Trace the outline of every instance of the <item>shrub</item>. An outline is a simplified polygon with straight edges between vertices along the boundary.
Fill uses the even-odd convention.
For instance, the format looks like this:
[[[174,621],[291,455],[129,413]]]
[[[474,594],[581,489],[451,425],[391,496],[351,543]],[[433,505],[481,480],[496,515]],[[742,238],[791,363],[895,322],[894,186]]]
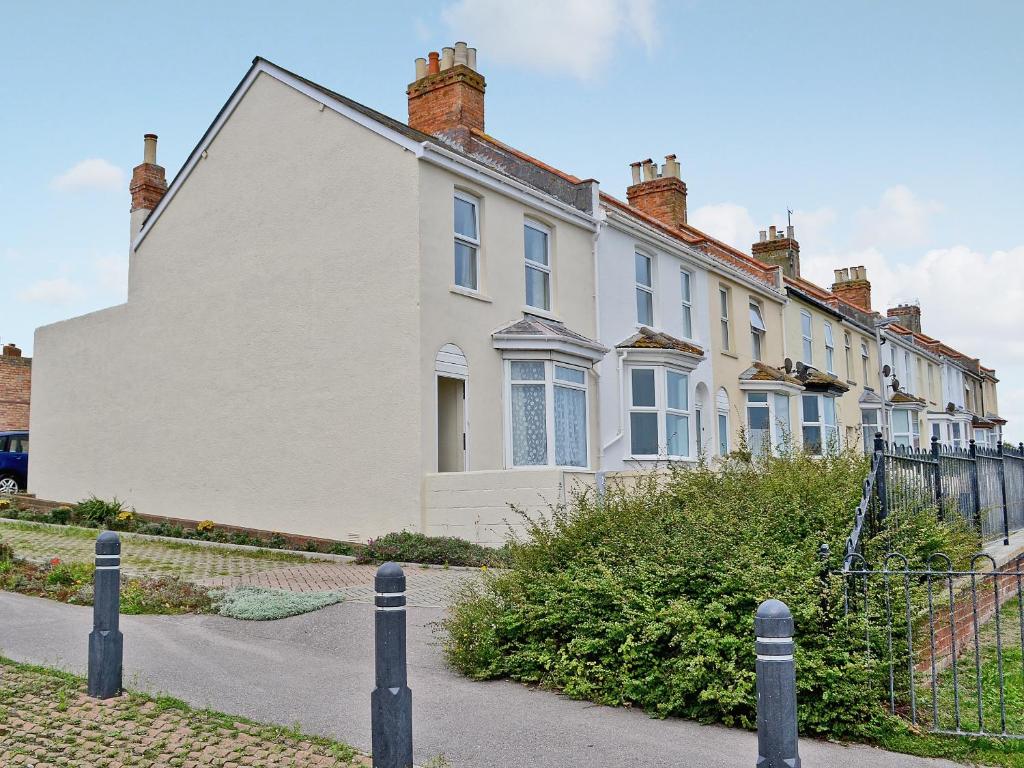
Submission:
[[[334,542],[328,550],[330,554],[351,556],[355,553],[355,549],[352,545],[345,542]]]
[[[215,524],[210,520],[204,520],[199,522],[196,526],[196,530],[201,533],[208,533],[212,532],[215,528]]]
[[[242,620],[273,620],[310,612],[342,601],[345,597],[339,592],[320,592],[302,593],[253,587],[238,587],[234,589],[216,592],[212,595],[219,615]]]
[[[208,589],[174,577],[134,578],[122,576],[121,599],[121,613],[128,615],[141,614],[164,614],[205,613],[211,611],[212,601]]]
[[[72,520],[73,508],[66,506],[60,506],[51,510],[49,514],[50,522],[62,525],[67,525]]]
[[[8,499],[4,499],[0,498],[0,516],[5,515],[11,511],[14,507],[13,503]]]
[[[407,531],[385,535],[369,541],[367,546],[358,553],[358,561],[362,563],[384,562],[389,561],[476,567],[483,566],[501,566],[506,563],[505,550],[492,549],[454,537],[434,537]]]
[[[456,669],[475,679],[506,677],[557,688],[572,696],[610,705],[637,705],[658,716],[672,715],[735,726],[754,727],[756,707],[753,619],[758,604],[771,596],[788,602],[796,623],[800,731],[843,738],[865,734],[884,714],[874,695],[886,671],[863,654],[863,626],[843,619],[841,578],[823,579],[817,548],[826,542],[836,554],[831,565],[836,568],[866,473],[865,457],[849,454],[814,459],[797,453],[728,463],[719,469],[672,470],[667,478],[641,477],[633,487],[611,484],[600,502],[585,492],[541,520],[527,523],[528,536],[508,546],[509,571],[488,576],[483,585],[465,585],[444,623],[446,660]],[[977,542],[947,532],[927,509],[886,534],[886,543],[918,557],[933,549],[958,551]]]
[[[73,517],[88,527],[109,527],[125,509],[124,505],[116,497],[109,501],[92,496],[80,502],[74,507]]]
[[[65,563],[55,558],[50,564],[50,568],[45,577],[46,586],[57,587],[72,587],[77,590],[81,585],[91,582],[93,578],[94,568],[91,563]]]
[[[13,560],[14,552],[10,544],[0,539],[0,563]]]

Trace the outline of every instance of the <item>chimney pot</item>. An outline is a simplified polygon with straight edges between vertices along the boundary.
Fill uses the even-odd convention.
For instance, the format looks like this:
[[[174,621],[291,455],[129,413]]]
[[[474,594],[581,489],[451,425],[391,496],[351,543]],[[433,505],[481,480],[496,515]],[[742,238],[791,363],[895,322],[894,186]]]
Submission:
[[[665,162],[663,170],[663,177],[681,178],[680,164],[678,162],[674,153],[669,155],[665,156]]]
[[[428,53],[428,74],[436,74],[440,71],[439,66],[439,56],[438,52],[434,51]]]
[[[767,238],[767,234],[766,230],[762,229],[759,232],[759,242],[766,242]]]
[[[454,51],[454,65],[468,65],[468,50],[466,42],[455,42]]]
[[[143,163],[156,165],[157,134],[148,133],[144,135],[144,154]]]
[[[637,162],[631,163],[631,170],[632,182],[634,185],[641,183],[641,162]]]
[[[841,269],[834,269],[834,282],[839,283],[844,281],[843,270]]]
[[[421,57],[415,59],[415,80],[422,80],[427,74],[427,62],[425,58]]]
[[[777,228],[774,224],[769,227],[769,240],[773,240],[777,239]]]
[[[451,68],[454,63],[454,47],[444,47],[441,54],[440,69],[444,71]]]
[[[7,343],[3,346],[2,355],[5,357],[11,357],[20,358],[22,355],[22,350],[13,343]]]
[[[786,232],[786,237],[790,239],[794,239],[795,231],[793,225],[787,225]]]
[[[477,48],[468,47],[467,50],[467,66],[477,72]]]
[[[643,181],[649,181],[656,179],[656,172],[655,167],[651,159],[644,160],[642,165],[643,173]]]

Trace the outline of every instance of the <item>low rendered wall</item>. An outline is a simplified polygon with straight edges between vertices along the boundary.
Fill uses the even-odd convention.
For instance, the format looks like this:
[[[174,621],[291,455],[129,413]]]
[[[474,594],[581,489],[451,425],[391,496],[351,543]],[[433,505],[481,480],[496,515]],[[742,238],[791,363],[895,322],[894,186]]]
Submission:
[[[545,468],[539,469],[504,470],[425,474],[423,480],[423,510],[422,531],[428,535],[455,536],[489,546],[502,546],[510,532],[523,532],[522,518],[514,511],[513,506],[532,517],[548,513],[552,507],[567,500],[575,487],[588,487],[594,484],[594,472],[572,472]]]

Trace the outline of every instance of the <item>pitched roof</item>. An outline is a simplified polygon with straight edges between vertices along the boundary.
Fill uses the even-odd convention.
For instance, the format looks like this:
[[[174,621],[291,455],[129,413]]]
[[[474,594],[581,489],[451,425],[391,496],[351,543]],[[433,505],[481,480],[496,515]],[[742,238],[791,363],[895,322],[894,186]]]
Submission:
[[[901,391],[895,391],[890,397],[890,402],[897,404],[912,404],[923,405],[927,402],[922,398],[917,397]]]
[[[696,345],[676,338],[668,334],[655,331],[647,327],[641,327],[637,333],[617,345],[617,348],[650,349],[659,349],[682,352],[694,356],[704,356],[704,350]]]
[[[805,366],[797,370],[797,378],[807,389],[815,391],[825,391],[837,394],[842,394],[849,391],[850,387],[835,376],[810,366]]]
[[[741,373],[738,377],[740,381],[769,381],[783,383],[802,387],[803,383],[796,377],[786,373],[785,371],[766,364],[762,362],[754,361],[752,366]]]
[[[598,342],[568,328],[564,323],[530,314],[526,314],[523,318],[493,332],[492,338],[545,338],[567,341],[597,350],[608,351],[606,347]]]

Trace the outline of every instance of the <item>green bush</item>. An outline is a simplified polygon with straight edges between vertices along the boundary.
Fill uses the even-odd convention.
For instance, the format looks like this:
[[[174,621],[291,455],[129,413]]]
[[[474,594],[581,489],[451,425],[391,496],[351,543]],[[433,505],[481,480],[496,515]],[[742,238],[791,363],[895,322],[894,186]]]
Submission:
[[[211,610],[212,600],[208,589],[174,577],[133,578],[122,576],[121,595],[121,613],[126,615],[145,614],[164,614],[205,613]]]
[[[852,454],[817,458],[795,453],[748,462],[732,461],[717,469],[672,470],[666,479],[647,475],[629,487],[610,485],[602,502],[583,492],[566,508],[555,509],[543,520],[528,523],[528,537],[507,547],[511,570],[491,575],[482,586],[466,585],[445,622],[445,655],[452,667],[476,679],[507,677],[559,689],[572,696],[610,705],[637,705],[658,716],[670,715],[753,728],[756,714],[753,617],[760,602],[775,597],[790,605],[796,624],[800,731],[846,738],[865,734],[884,714],[874,695],[885,672],[863,654],[863,626],[843,618],[841,578],[823,580],[818,548],[826,542],[834,554],[830,566],[837,568],[867,468],[865,457]],[[957,555],[976,542],[936,524],[933,511],[925,510],[885,532],[886,543],[919,558],[939,548]]]
[[[7,562],[13,560],[14,552],[10,544],[0,539],[0,563]]]
[[[319,592],[303,593],[246,586],[212,593],[216,609],[220,615],[241,620],[273,620],[310,612],[340,602],[345,598],[339,592]]]
[[[391,533],[369,541],[367,546],[358,552],[358,562],[365,563],[387,562],[388,561],[475,567],[483,566],[500,567],[506,563],[505,550],[496,550],[453,537],[434,537],[407,531]]]
[[[54,561],[45,577],[46,586],[57,587],[72,587],[77,588],[84,584],[91,582],[93,578],[94,568],[91,563],[70,563]]]
[[[59,506],[50,511],[49,516],[50,522],[62,525],[66,525],[71,521],[73,513],[73,508],[66,506]]]
[[[92,496],[74,505],[72,518],[89,527],[99,528],[111,526],[122,512],[126,511],[124,504],[115,497],[109,501]]]

